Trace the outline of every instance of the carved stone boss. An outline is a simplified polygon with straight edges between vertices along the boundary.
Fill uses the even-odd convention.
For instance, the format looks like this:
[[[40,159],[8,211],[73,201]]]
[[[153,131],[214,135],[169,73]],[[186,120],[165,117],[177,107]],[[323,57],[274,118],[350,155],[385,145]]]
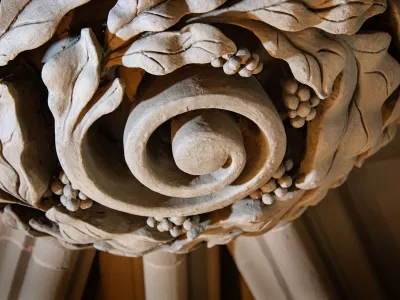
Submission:
[[[399,89],[400,65],[389,53],[397,53],[388,33],[375,30],[388,6],[396,40],[399,16],[396,3],[384,0],[257,0],[143,0],[94,1],[84,0],[2,0],[0,4],[0,206],[2,222],[39,238],[54,238],[67,247],[90,247],[120,255],[137,256],[159,249],[183,254],[205,241],[209,246],[227,243],[240,234],[260,234],[283,222],[297,218],[308,206],[317,204],[329,190],[342,184],[354,166],[359,166],[393,138],[400,113]]]

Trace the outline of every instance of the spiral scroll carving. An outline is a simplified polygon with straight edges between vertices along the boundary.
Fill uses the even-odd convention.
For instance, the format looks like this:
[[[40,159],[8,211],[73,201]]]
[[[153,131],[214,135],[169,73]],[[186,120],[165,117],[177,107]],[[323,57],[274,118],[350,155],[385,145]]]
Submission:
[[[124,157],[110,156],[99,148],[112,149],[113,145],[103,142],[100,146],[96,131],[90,131],[81,137],[75,133],[70,136],[60,135],[56,141],[61,164],[76,189],[105,206],[137,215],[166,217],[189,215],[211,211],[218,207],[224,207],[248,195],[270,178],[282,161],[286,144],[285,132],[279,116],[268,96],[254,78],[220,77],[220,71],[208,66],[203,67],[186,67],[177,74],[154,78],[143,85],[142,91],[137,94],[138,104],[132,109],[126,124],[123,137]],[[59,75],[48,72],[48,85],[51,90],[51,81]],[[113,92],[106,92],[103,97],[118,94]],[[75,105],[78,105],[81,98],[77,98]],[[112,101],[105,99],[104,103]]]
[[[166,204],[178,210],[181,202],[190,202],[193,208],[200,213],[207,211],[216,205],[222,207],[231,202],[244,197],[252,191],[253,187],[269,179],[282,161],[286,142],[284,129],[277,113],[267,95],[253,78],[243,80],[236,77],[221,78],[220,72],[209,67],[188,67],[177,75],[164,77],[160,80],[156,79],[150,86],[146,87],[146,92],[138,97],[140,102],[131,112],[125,130],[124,137],[125,159],[132,173],[140,182],[153,191],[171,197]],[[172,149],[163,149],[160,143],[150,145],[152,136],[159,127],[171,120]],[[237,119],[241,117],[245,122],[252,123],[258,128],[255,133],[244,127],[240,128]],[[240,129],[246,130],[249,135],[244,137]],[[232,91],[226,91],[225,86],[232,86]],[[182,214],[187,212],[182,208]]]

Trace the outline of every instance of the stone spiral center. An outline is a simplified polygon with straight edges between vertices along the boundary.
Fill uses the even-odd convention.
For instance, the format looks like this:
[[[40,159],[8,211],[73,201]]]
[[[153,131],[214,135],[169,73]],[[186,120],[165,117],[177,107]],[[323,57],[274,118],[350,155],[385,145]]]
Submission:
[[[171,125],[172,145],[172,149],[174,160],[179,169],[188,174],[195,175],[205,175],[216,171],[222,167],[227,165],[233,161],[241,161],[240,165],[244,165],[246,154],[243,144],[241,133],[232,116],[227,112],[214,109],[209,109],[190,112],[174,118]]]

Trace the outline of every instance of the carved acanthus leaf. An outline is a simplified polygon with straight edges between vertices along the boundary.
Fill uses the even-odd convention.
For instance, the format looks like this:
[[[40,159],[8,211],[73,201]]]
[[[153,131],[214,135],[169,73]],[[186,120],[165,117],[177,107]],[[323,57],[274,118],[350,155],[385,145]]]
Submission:
[[[100,47],[94,35],[90,29],[82,29],[80,40],[76,44],[60,53],[48,61],[45,65],[42,71],[42,78],[49,90],[49,106],[55,118],[56,128],[56,138],[64,138],[72,134],[77,139],[82,139],[86,134],[91,125],[100,117],[116,109],[122,100],[123,93],[123,89],[118,79],[111,83],[106,85],[99,89],[100,77],[100,62],[101,52]]]
[[[316,29],[312,28],[293,33],[280,31],[262,22],[251,20],[240,20],[236,21],[228,22],[245,28],[253,32],[259,39],[270,55],[276,58],[285,60],[289,65],[296,80],[313,88],[320,98],[325,98],[329,96],[332,90],[333,84],[339,73],[343,70],[345,61],[343,47],[336,41],[322,34]]]
[[[146,0],[142,1],[136,0],[118,0],[114,7],[110,11],[108,15],[107,22],[107,26],[109,31],[114,34],[123,27],[133,21],[139,14],[160,4],[161,3],[165,2],[165,0]]]
[[[202,13],[210,11],[222,5],[227,0],[209,0],[205,1],[191,0],[147,0],[143,1],[133,0],[119,0],[109,14],[107,22],[108,30],[115,35],[109,38],[108,45],[109,49],[115,49],[125,41],[135,37],[141,33],[146,32],[156,32],[163,31],[174,25],[184,16],[191,13]]]
[[[11,60],[15,58],[20,52],[36,48],[48,41],[52,37],[56,30],[58,24],[67,12],[76,7],[85,4],[91,0],[3,0],[0,4],[0,66],[6,65]]]
[[[250,19],[262,21],[281,30],[296,32],[310,27],[314,27],[322,29],[330,33],[339,34],[352,34],[356,33],[367,19],[375,15],[383,12],[386,8],[386,0],[348,0],[344,1],[338,0],[330,0],[326,1],[316,0],[305,0],[307,1],[293,0],[284,1],[276,0],[262,0],[258,1],[248,0],[243,0],[238,3],[230,7],[214,11],[193,19],[196,20],[205,20],[215,22],[221,21],[225,22],[230,19]]]
[[[122,101],[124,93],[123,87],[118,79],[99,88],[100,78],[100,59],[101,53],[99,45],[91,29],[82,29],[80,40],[76,44],[53,57],[43,66],[42,77],[49,91],[48,103],[55,119],[55,134],[58,158],[65,172],[70,180],[75,183],[77,188],[93,199],[102,198],[92,194],[86,190],[99,185],[85,179],[89,176],[86,172],[86,166],[92,164],[83,162],[82,149],[88,140],[88,132],[94,122],[104,115],[114,111]],[[90,162],[96,161],[97,153],[93,153],[104,147],[104,143],[89,154]],[[113,155],[109,155],[106,159],[111,159]],[[107,181],[107,186],[111,181]]]
[[[367,33],[350,36],[341,36],[338,40],[342,39],[341,43],[347,48],[346,65],[341,77],[337,81],[332,95],[324,101],[324,105],[315,120],[309,124],[308,129],[306,156],[302,162],[300,171],[302,175],[296,184],[299,188],[310,189],[322,186],[330,187],[347,175],[359,159],[363,159],[387,143],[387,127],[394,129],[384,118],[383,113],[389,115],[398,113],[395,104],[389,106],[385,104],[386,99],[393,93],[400,83],[400,66],[387,52],[391,37],[385,33]],[[389,141],[394,134],[390,130]],[[397,116],[393,115],[390,119],[395,120]]]
[[[7,193],[1,189],[0,190],[0,204],[16,204],[27,205],[26,202],[24,202],[18,199]]]
[[[350,38],[346,36],[341,36],[349,45],[353,51],[359,67],[359,79],[357,89],[353,100],[362,118],[363,126],[368,138],[366,144],[361,148],[362,153],[358,156],[358,162],[361,163],[368,157],[372,155],[385,145],[394,137],[396,130],[396,126],[390,127],[400,116],[400,104],[398,87],[400,83],[400,65],[387,51],[391,42],[391,35],[384,33],[375,33],[373,34],[361,33]]]
[[[243,199],[236,202],[232,205],[213,212],[207,215],[206,220],[202,222],[196,230],[200,233],[193,239],[183,236],[169,245],[164,245],[161,247],[171,252],[186,253],[193,249],[199,242],[207,242],[208,247],[226,244],[241,234],[250,234],[264,232],[271,229],[279,223],[284,215],[286,214],[305,193],[301,190],[288,193],[281,201],[276,202],[271,206],[262,205],[261,201],[248,198]]]
[[[0,221],[5,225],[11,228],[16,229],[23,231],[28,235],[35,237],[40,237],[48,235],[42,232],[37,231],[29,225],[29,220],[35,217],[37,217],[42,213],[39,211],[31,208],[8,204],[4,208],[0,213]]]
[[[95,248],[115,254],[120,255],[139,256],[172,240],[174,238],[167,232],[161,233],[155,230],[145,227],[145,218],[120,212],[99,205],[95,205],[89,210],[76,212],[72,214],[62,207],[54,207],[46,212],[46,217],[57,225],[55,228],[53,224],[46,224],[38,222],[29,222],[36,230],[48,233],[61,240],[66,243],[82,245],[92,243]]]
[[[156,75],[165,75],[187,64],[202,64],[209,63],[216,58],[226,54],[236,53],[236,45],[220,31],[211,25],[199,24],[192,24],[185,27],[178,32],[168,32],[156,33],[133,42],[133,43],[110,54],[106,60],[106,64],[108,67],[121,64],[128,67],[142,68],[149,73]]]
[[[35,89],[37,82],[29,82],[25,80],[14,80],[12,84],[11,82],[0,81],[0,188],[16,198],[36,206],[39,205],[40,200],[47,189],[49,184],[55,162],[54,156],[51,152],[46,135],[45,125],[42,118],[38,113],[40,109],[39,92]]]

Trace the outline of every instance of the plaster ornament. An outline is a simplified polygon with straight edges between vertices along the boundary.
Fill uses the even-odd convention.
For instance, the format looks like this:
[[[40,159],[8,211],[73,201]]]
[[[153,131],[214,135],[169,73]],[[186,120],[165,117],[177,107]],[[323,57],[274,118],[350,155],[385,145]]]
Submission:
[[[335,188],[344,182],[354,166],[361,167],[365,160],[392,140],[400,114],[399,88],[400,64],[387,52],[392,41],[389,33],[363,30],[364,21],[384,11],[387,5],[385,0],[361,1],[260,1],[118,0],[107,16],[79,20],[77,6],[85,4],[85,12],[104,7],[99,1],[20,1],[2,1],[0,5],[0,142],[0,210],[2,223],[37,237],[57,239],[63,246],[75,249],[91,247],[118,255],[139,256],[157,250],[186,254],[204,241],[209,247],[227,243],[241,234],[253,235],[268,231],[281,222],[291,221],[300,216],[308,206],[315,205],[324,198],[330,188]],[[398,37],[398,20],[394,4],[390,0],[392,35]]]

